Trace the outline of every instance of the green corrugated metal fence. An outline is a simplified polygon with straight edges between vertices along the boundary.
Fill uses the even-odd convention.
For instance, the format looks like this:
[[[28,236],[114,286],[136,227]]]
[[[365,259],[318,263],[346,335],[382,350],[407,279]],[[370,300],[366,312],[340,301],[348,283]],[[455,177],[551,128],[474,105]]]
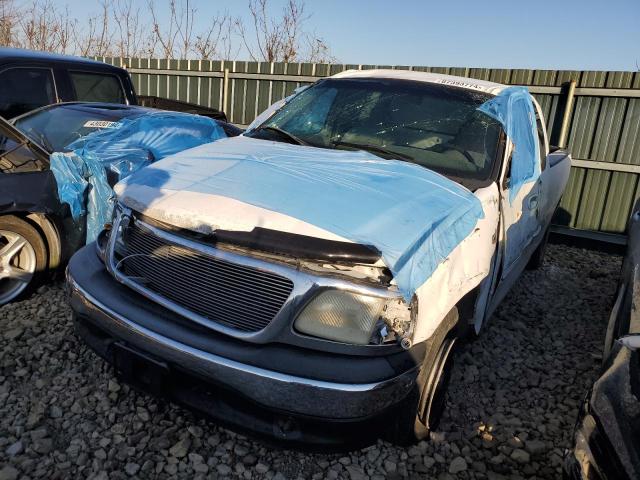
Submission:
[[[292,93],[295,88],[347,69],[395,68],[449,74],[493,81],[506,84],[529,86],[541,105],[547,121],[552,143],[558,142],[567,98],[567,84],[575,80],[575,96],[568,119],[568,148],[574,159],[570,180],[555,220],[559,229],[577,229],[574,233],[593,232],[612,234],[623,234],[631,207],[640,194],[640,72],[563,71],[545,70],[466,68],[452,68],[294,63],[268,63],[235,61],[97,58],[109,63],[128,67],[138,94],[166,97],[224,110],[232,122],[242,125],[249,123],[270,104]]]

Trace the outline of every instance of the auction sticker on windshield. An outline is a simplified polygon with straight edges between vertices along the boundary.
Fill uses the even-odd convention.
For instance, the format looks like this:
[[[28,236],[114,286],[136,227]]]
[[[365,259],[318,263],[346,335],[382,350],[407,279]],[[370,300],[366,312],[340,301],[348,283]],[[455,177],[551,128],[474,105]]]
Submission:
[[[118,122],[108,121],[93,120],[89,120],[82,126],[89,128],[118,128],[119,126]]]

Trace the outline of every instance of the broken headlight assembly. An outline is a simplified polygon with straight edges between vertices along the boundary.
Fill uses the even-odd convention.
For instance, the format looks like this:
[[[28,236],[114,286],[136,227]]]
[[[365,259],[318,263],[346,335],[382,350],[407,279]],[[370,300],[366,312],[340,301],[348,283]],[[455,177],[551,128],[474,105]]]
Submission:
[[[114,208],[112,219],[112,223],[106,223],[102,231],[98,235],[95,244],[96,248],[96,252],[101,261],[106,264],[107,260],[107,253],[109,242],[110,237],[112,234],[112,228],[115,221],[122,213],[122,209],[119,204],[116,204]]]
[[[405,348],[410,348],[413,329],[413,323],[412,307],[407,306],[401,298],[387,298],[370,296],[341,290],[324,290],[313,298],[304,308],[298,316],[295,322],[295,328],[298,332],[308,335],[338,342],[360,345],[399,343]]]
[[[107,224],[103,230],[97,236],[95,245],[97,254],[101,261],[106,264],[107,252],[109,238],[111,231],[111,225]]]

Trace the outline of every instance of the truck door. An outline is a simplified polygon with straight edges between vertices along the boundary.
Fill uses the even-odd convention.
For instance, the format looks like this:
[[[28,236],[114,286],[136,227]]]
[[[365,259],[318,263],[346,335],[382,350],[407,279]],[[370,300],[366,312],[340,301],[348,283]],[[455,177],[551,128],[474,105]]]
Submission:
[[[501,195],[502,209],[502,218],[504,245],[504,260],[502,274],[502,280],[513,273],[518,274],[524,267],[526,262],[543,234],[540,210],[544,188],[543,184],[544,176],[540,175],[537,179],[523,184],[513,198],[511,196],[510,159],[503,174]],[[540,157],[536,160],[540,162],[540,171],[544,172],[546,153],[546,145],[540,143],[538,134],[535,139],[539,144]],[[534,101],[538,117],[540,116],[537,105]],[[509,150],[513,152],[513,144]]]

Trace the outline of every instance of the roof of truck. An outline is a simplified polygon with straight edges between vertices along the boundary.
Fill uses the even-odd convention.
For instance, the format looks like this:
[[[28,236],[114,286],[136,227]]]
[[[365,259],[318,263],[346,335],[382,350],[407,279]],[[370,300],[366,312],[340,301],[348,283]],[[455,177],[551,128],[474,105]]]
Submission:
[[[119,69],[119,68],[96,60],[80,57],[33,50],[4,47],[0,47],[0,63],[5,63],[11,61],[65,62],[66,63],[73,63],[85,65],[90,64],[108,68]]]
[[[373,69],[371,70],[349,70],[336,74],[331,78],[375,78],[400,79],[433,83],[480,91],[494,95],[498,94],[508,86],[488,81],[463,77],[427,72],[404,70],[380,69]]]

